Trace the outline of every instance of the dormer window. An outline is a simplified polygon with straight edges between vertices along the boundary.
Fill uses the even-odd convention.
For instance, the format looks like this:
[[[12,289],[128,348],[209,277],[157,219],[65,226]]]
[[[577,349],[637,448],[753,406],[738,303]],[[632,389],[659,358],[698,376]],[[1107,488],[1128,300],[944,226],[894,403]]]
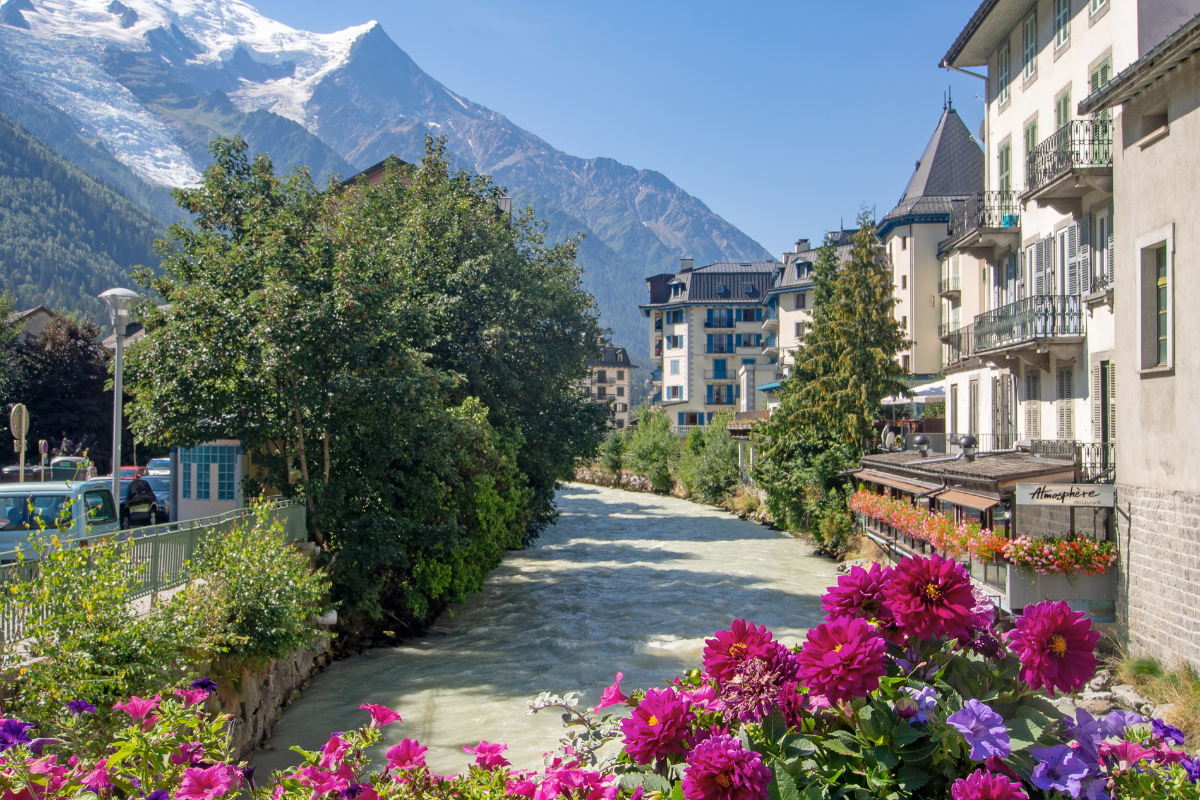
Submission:
[[[747,283],[744,288],[747,295],[755,294],[755,285]]]
[[[724,284],[718,284],[716,288],[716,292],[720,295],[721,294],[725,294],[726,288]]]

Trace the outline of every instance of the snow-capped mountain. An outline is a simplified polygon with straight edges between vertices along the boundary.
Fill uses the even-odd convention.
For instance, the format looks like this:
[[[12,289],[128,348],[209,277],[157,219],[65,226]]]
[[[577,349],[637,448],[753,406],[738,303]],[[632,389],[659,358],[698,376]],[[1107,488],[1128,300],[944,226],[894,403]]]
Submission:
[[[180,186],[195,183],[208,160],[207,143],[217,135],[243,135],[254,150],[269,152],[279,169],[305,165],[319,176],[352,173],[393,153],[412,161],[420,156],[425,134],[445,135],[458,164],[494,176],[522,204],[531,202],[559,236],[581,231],[593,234],[581,254],[591,288],[622,344],[645,346],[635,306],[642,296],[641,277],[670,267],[681,254],[702,261],[769,258],[763,248],[656,171],[639,170],[605,158],[581,159],[564,153],[495,112],[460,96],[422,71],[374,21],[327,35],[296,30],[266,17],[241,0],[5,0],[0,7],[0,107],[49,143],[79,137],[100,155],[64,153],[86,169],[100,156],[112,158],[151,185]],[[129,180],[107,176],[131,193]]]

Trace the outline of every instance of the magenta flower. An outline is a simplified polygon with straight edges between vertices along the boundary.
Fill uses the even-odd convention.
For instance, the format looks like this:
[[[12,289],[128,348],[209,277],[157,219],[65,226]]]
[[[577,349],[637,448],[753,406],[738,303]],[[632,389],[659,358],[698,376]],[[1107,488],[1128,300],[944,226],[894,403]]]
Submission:
[[[96,766],[92,771],[82,778],[83,785],[91,792],[98,793],[103,789],[113,787],[107,772],[107,759],[103,759],[98,762]]]
[[[234,774],[237,770],[225,764],[218,764],[204,769],[196,767],[186,769],[174,800],[213,800],[234,790]]]
[[[993,755],[1003,759],[1011,755],[1010,740],[1007,728],[1002,717],[977,699],[971,699],[966,702],[963,708],[946,718],[946,722],[961,732],[971,749],[969,757],[975,761],[983,761]]]
[[[316,798],[334,792],[339,793],[350,785],[346,779],[336,774],[311,766],[300,769],[298,777],[301,783],[309,787],[312,793],[311,797]],[[180,800],[177,794],[176,800]]]
[[[152,698],[144,699],[133,695],[126,703],[119,703],[114,705],[113,708],[125,711],[130,715],[132,719],[142,719],[156,709],[161,699],[158,695]]]
[[[360,710],[367,710],[371,717],[371,726],[379,728],[395,722],[402,722],[401,716],[396,712],[383,706],[375,704],[364,704],[360,706]]]
[[[837,586],[830,588],[822,598],[822,605],[827,614],[826,621],[841,616],[878,621],[884,625],[893,621],[893,615],[887,607],[884,592],[884,585],[893,572],[892,568],[884,568],[878,563],[872,565],[869,571],[860,566],[853,566],[849,573],[838,578]]]
[[[575,800],[614,800],[618,791],[614,776],[604,777],[597,771],[569,768],[565,769],[549,770],[534,795],[534,799],[563,797]]]
[[[721,684],[719,700],[724,709],[741,722],[760,722],[776,708],[781,708],[789,704],[790,695],[797,695],[797,685],[794,675],[798,670],[798,660],[793,657],[788,663],[788,675],[779,675],[765,658],[755,658],[742,662],[732,677]]]
[[[693,716],[687,703],[670,689],[649,689],[642,701],[629,717],[621,721],[626,751],[636,763],[647,764],[664,755],[683,752],[683,740]]]
[[[389,768],[396,769],[406,769],[416,767],[425,766],[425,754],[429,748],[419,744],[417,740],[405,738],[399,743],[388,749],[384,754]]]
[[[976,600],[968,577],[960,564],[935,554],[927,558],[910,556],[903,559],[887,580],[884,589],[888,607],[899,625],[907,635],[923,639],[938,637],[965,639],[970,636]]]
[[[1093,651],[1101,635],[1092,629],[1090,621],[1086,619],[1083,612],[1072,612],[1065,601],[1039,603],[1026,607],[1023,614],[1016,619],[1015,628],[1009,635],[1010,646],[1019,657],[1023,667],[1022,676],[1032,689],[1045,687],[1053,697],[1056,690],[1071,692],[1081,686],[1094,675],[1097,662]]]
[[[205,754],[202,743],[198,741],[191,742],[178,745],[178,752],[170,756],[170,762],[177,765],[186,764],[190,766],[194,766],[204,759]]]
[[[771,773],[758,754],[744,748],[740,740],[728,735],[719,735],[698,744],[687,759],[688,768],[683,779],[683,794],[689,800],[765,800],[771,780]]]
[[[743,619],[734,620],[730,630],[717,632],[714,638],[706,640],[703,656],[703,664],[709,674],[721,680],[731,677],[738,665],[747,659],[771,655],[773,651],[773,635],[763,626],[758,626]]]
[[[509,748],[505,743],[489,743],[482,740],[475,748],[464,746],[463,752],[476,755],[475,765],[490,770],[503,766],[507,766],[511,763],[500,754]]]
[[[175,694],[182,698],[185,707],[190,707],[198,704],[204,701],[208,698],[210,693],[202,689],[192,689],[188,690],[176,689]]]
[[[803,684],[816,694],[822,695],[833,704],[852,697],[864,697],[879,687],[879,680],[885,673],[886,645],[882,637],[866,620],[841,617],[824,623],[806,632],[807,643],[799,654],[799,677]]]
[[[614,683],[603,691],[600,703],[590,710],[595,713],[604,708],[622,703],[629,699],[620,691],[620,683],[624,676],[622,672],[617,672]]]
[[[340,734],[333,734],[321,752],[321,756],[319,760],[319,766],[323,769],[330,769],[340,765],[350,748],[350,743],[341,738]]]
[[[1002,774],[985,772],[981,770],[977,770],[969,776],[958,780],[951,787],[951,800],[1028,800],[1028,797],[1019,784],[1010,780]]]
[[[1154,750],[1144,747],[1138,742],[1121,741],[1116,743],[1105,741],[1100,744],[1099,752],[1101,759],[1112,766],[1122,770],[1130,770],[1140,761],[1151,758],[1156,754]]]

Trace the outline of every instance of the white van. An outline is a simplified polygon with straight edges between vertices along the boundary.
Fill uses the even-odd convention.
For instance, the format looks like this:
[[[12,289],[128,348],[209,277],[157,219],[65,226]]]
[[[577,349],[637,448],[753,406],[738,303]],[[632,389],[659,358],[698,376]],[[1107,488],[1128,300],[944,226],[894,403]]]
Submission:
[[[90,483],[66,481],[0,484],[0,562],[16,561],[16,550],[20,549],[27,560],[39,558],[29,541],[44,528],[46,535],[54,534],[64,541],[82,540],[120,530],[117,511],[110,488]]]

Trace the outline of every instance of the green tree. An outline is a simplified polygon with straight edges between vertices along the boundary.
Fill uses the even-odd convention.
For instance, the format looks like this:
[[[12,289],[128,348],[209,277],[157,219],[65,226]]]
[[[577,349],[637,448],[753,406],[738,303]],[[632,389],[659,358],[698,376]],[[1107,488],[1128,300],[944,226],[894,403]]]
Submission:
[[[10,292],[0,293],[0,397],[6,406],[11,402],[18,402],[10,399],[18,383],[16,367],[17,345],[23,324],[10,319],[15,310],[15,299]]]
[[[657,492],[669,492],[672,486],[672,471],[679,457],[680,449],[679,440],[672,431],[668,417],[662,411],[650,411],[643,406],[638,412],[638,424],[629,444],[630,466],[633,471],[648,478]]]
[[[718,503],[732,494],[739,484],[741,479],[738,461],[738,444],[729,434],[727,425],[733,418],[732,412],[722,412],[715,415],[706,428],[693,428],[684,446],[678,469],[680,480],[686,490],[708,503]]]
[[[614,429],[609,433],[600,449],[602,467],[615,474],[621,471],[623,464],[623,458],[626,448],[626,438],[623,431]]]

